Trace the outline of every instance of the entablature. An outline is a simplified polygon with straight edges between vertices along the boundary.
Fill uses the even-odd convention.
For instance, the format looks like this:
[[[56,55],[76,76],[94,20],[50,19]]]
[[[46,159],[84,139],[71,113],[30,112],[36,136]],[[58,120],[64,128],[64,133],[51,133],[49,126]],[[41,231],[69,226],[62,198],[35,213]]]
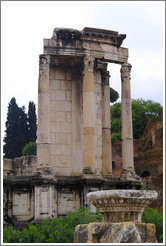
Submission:
[[[71,56],[72,57],[84,57],[87,53],[95,59],[99,59],[106,62],[111,62],[120,64],[127,63],[128,59],[128,49],[126,48],[120,47],[122,43],[126,36],[125,34],[118,34],[118,32],[111,31],[102,29],[88,28],[87,27],[80,31],[73,29],[59,28],[55,28],[51,39],[44,39],[44,54],[49,55],[67,57]]]

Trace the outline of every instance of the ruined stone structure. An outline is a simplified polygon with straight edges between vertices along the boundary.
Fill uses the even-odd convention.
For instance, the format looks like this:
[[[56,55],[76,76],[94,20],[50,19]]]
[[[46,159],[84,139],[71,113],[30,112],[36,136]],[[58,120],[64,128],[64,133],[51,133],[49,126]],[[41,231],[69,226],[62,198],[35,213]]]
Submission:
[[[141,223],[142,212],[148,207],[153,200],[157,199],[158,195],[156,191],[134,190],[122,190],[118,189],[116,190],[107,190],[103,191],[91,192],[87,194],[88,199],[97,207],[99,211],[102,215],[102,223],[97,222],[86,224],[77,225],[75,229],[74,238],[75,243],[156,243],[155,230],[155,224],[149,224]]]
[[[133,159],[133,142],[131,108],[130,85],[130,76],[131,66],[128,62],[128,49],[120,46],[127,35],[116,32],[107,30],[90,28],[85,28],[81,31],[71,29],[55,28],[51,39],[44,39],[44,54],[40,55],[39,64],[38,109],[37,161],[34,166],[30,161],[26,166],[25,170],[21,171],[21,167],[15,168],[16,162],[12,163],[10,171],[7,169],[10,177],[5,176],[4,189],[4,205],[5,209],[4,215],[7,220],[17,224],[30,221],[38,222],[45,218],[53,218],[59,216],[64,216],[70,210],[74,210],[83,206],[88,206],[88,201],[86,196],[88,192],[124,185],[127,187],[141,186],[140,179],[135,173]],[[122,174],[120,180],[118,180],[112,176],[112,159],[110,125],[110,104],[109,73],[107,69],[108,62],[119,64],[121,66],[122,102]],[[27,171],[33,165],[33,172]],[[26,164],[26,157],[24,161]]]

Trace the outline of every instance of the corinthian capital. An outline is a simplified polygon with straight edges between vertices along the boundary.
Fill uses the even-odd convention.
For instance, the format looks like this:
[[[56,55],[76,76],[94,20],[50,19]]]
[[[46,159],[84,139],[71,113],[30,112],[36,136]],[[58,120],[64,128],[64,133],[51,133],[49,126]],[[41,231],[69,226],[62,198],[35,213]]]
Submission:
[[[84,58],[84,68],[86,71],[90,71],[93,72],[94,66],[94,58],[92,57],[88,54],[86,54]]]
[[[40,55],[39,60],[39,69],[42,70],[48,70],[49,68],[50,60],[50,56],[48,55]]]
[[[123,63],[121,67],[121,79],[126,78],[130,79],[130,75],[131,69],[132,68],[131,64],[127,63]]]
[[[102,83],[105,84],[109,84],[109,78],[111,77],[109,73],[110,72],[106,70],[102,70],[101,73]]]

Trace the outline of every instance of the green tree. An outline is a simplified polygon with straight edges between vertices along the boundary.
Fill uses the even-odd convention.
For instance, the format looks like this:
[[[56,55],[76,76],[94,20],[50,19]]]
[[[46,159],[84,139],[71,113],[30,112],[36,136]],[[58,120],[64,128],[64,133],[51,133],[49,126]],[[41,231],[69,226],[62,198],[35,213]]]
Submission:
[[[36,155],[36,152],[37,146],[36,142],[30,142],[24,146],[22,151],[22,155],[25,156],[32,155]]]
[[[119,93],[115,90],[112,88],[110,88],[110,102],[112,103],[116,101],[117,101],[117,100],[119,97]]]
[[[20,129],[21,133],[20,138],[20,146],[22,146],[22,148],[28,143],[29,139],[28,125],[27,118],[27,114],[25,112],[25,106],[23,106],[19,108],[19,112],[20,124]]]
[[[160,120],[162,119],[162,115],[163,109],[161,105],[151,100],[146,101],[142,99],[133,99],[132,102],[132,113],[133,131],[133,135],[134,139],[138,139],[142,135],[145,128],[147,124],[148,120],[152,119],[156,121]],[[112,141],[113,143],[121,140],[121,103],[115,103],[110,107],[111,115],[111,135]]]
[[[31,142],[32,142],[36,141],[37,137],[37,121],[36,112],[36,108],[35,104],[31,101],[29,103],[27,119],[28,119],[28,127],[29,137],[28,141]]]
[[[146,100],[148,101],[144,101],[146,116],[148,118],[154,119],[155,121],[162,120],[163,109],[161,105],[158,103],[151,100]]]
[[[156,121],[161,120],[162,118],[162,114],[163,110],[162,106],[158,103],[151,100],[148,100],[146,101],[142,99],[136,99],[138,100],[133,99],[132,102],[132,110],[133,128],[133,136],[136,140],[137,139],[142,135],[145,128],[147,124],[148,120],[152,119]]]
[[[139,100],[132,100],[132,114],[133,130],[133,136],[136,140],[137,139],[142,135],[145,128],[148,120],[145,115],[145,112],[144,101],[142,100],[137,99]]]
[[[28,143],[34,141],[36,141],[36,132],[37,128],[36,121],[36,112],[35,105],[33,102],[29,102],[29,107],[28,114],[26,114],[25,110],[25,106],[19,107],[16,102],[16,99],[13,97],[9,103],[7,117],[5,134],[4,141],[4,157],[7,158],[13,159],[13,158],[21,156],[22,154],[23,147]]]
[[[121,140],[121,103],[115,103],[114,105],[110,107],[111,121],[111,139],[112,143],[114,143]]]
[[[25,115],[24,109],[23,108],[19,108],[16,102],[16,98],[12,98],[8,106],[8,110],[7,117],[5,134],[4,141],[4,157],[13,159],[13,158],[21,156],[22,149],[25,144],[26,141],[23,141],[23,131],[25,130],[22,124],[23,124]]]

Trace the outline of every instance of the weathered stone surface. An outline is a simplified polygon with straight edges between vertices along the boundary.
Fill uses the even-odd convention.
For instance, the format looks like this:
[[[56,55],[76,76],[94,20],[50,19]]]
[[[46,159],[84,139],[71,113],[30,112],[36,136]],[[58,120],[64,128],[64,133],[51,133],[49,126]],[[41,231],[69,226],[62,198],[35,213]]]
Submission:
[[[76,226],[74,236],[74,243],[154,243],[156,242],[155,231],[155,225],[151,224],[137,223],[132,222],[112,223],[107,223],[101,222],[103,223],[93,223],[81,225]]]
[[[24,187],[21,188],[23,189],[18,189],[13,192],[12,197],[12,202],[13,206],[12,215],[14,217],[19,221],[27,221],[33,218],[34,209],[33,202],[33,198],[34,200],[33,194],[28,188]]]
[[[63,56],[71,56],[84,57],[84,49],[90,48],[91,52],[96,58],[103,59],[108,62],[113,62],[121,64],[122,63],[127,62],[128,56],[128,49],[120,47],[123,41],[127,36],[124,34],[118,34],[118,32],[94,28],[89,28],[85,27],[82,31],[72,29],[62,28],[54,28],[53,35],[51,39],[44,39],[44,53],[47,54]]]
[[[3,166],[3,175],[7,177],[7,176],[11,174],[13,170],[12,168],[13,162],[13,160],[9,159],[4,159]]]
[[[34,175],[35,171],[36,173],[37,161],[37,157],[34,155],[30,156],[25,156],[17,158],[16,158],[11,162],[13,162],[12,171],[13,169],[12,175],[15,176],[27,176]]]
[[[99,243],[100,237],[102,237],[102,236],[107,229],[108,231],[109,225],[108,223],[96,223],[96,222],[94,223],[78,225],[76,226],[74,236],[74,243]]]

